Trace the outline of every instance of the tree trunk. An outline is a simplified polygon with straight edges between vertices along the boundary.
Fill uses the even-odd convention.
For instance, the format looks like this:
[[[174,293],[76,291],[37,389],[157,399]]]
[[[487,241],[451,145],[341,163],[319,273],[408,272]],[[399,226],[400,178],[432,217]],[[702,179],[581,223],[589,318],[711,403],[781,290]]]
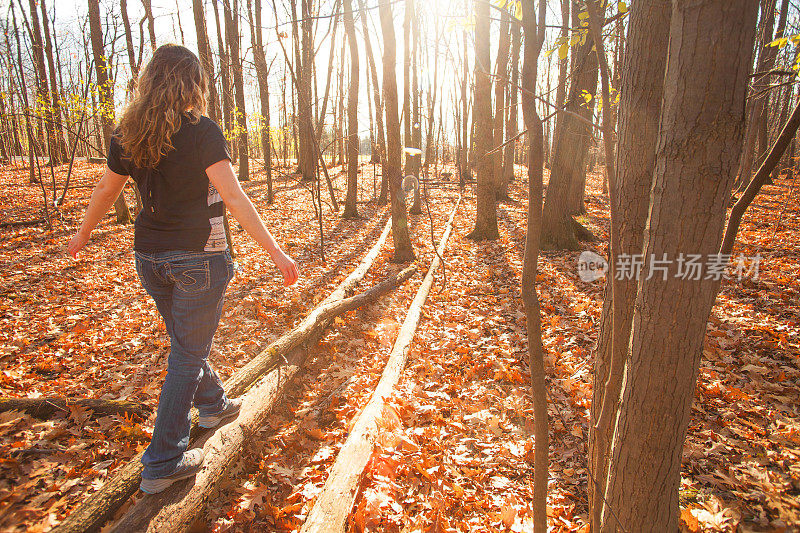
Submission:
[[[346,530],[347,521],[359,492],[360,483],[369,460],[373,453],[379,422],[386,398],[390,397],[403,372],[408,356],[408,352],[418,325],[422,309],[433,284],[434,277],[451,232],[453,219],[460,204],[460,197],[447,223],[435,256],[409,308],[391,351],[379,381],[367,404],[351,422],[351,429],[332,466],[323,488],[313,505],[301,529],[301,533],[340,533]]]
[[[352,0],[344,0],[343,6],[344,10],[343,17],[349,47],[350,59],[350,81],[348,89],[347,120],[347,192],[343,214],[343,218],[354,218],[359,216],[357,208],[359,156],[359,143],[357,109],[358,105],[359,73],[359,59],[352,5]]]
[[[420,99],[418,74],[419,70],[419,16],[415,3],[412,21],[412,85],[411,89],[412,97],[412,106],[410,114],[411,120],[411,147],[416,151],[411,154],[410,165],[408,174],[412,175],[420,179],[421,159],[422,161],[421,140]],[[413,202],[409,212],[412,214],[422,214],[421,201],[421,187],[418,180],[418,184],[413,191]]]
[[[504,135],[504,120],[506,113],[506,103],[505,96],[508,83],[508,73],[510,38],[510,16],[507,8],[502,8],[501,13],[501,21],[499,35],[499,44],[496,65],[496,76],[494,82],[495,93],[494,144],[493,149],[503,143]],[[508,199],[506,188],[503,184],[504,178],[503,167],[504,151],[500,148],[492,156],[495,193],[498,199]]]
[[[222,37],[222,31],[217,4],[218,0],[212,0],[212,5],[214,9],[217,34],[218,51],[220,64],[220,72],[222,91],[222,107],[224,126],[225,132],[230,132],[233,128],[232,112],[233,108],[232,84],[230,78],[230,70],[228,56],[225,50],[225,42]],[[232,153],[234,164],[236,154]]]
[[[535,439],[534,450],[534,473],[533,510],[534,532],[547,533],[547,506],[549,455],[549,428],[547,406],[547,394],[542,343],[541,316],[536,284],[541,230],[544,150],[543,123],[536,110],[534,95],[536,91],[537,65],[545,35],[546,0],[539,0],[538,21],[534,16],[533,0],[524,0],[522,4],[525,39],[524,58],[522,73],[522,103],[524,122],[528,129],[529,149],[528,171],[529,189],[526,237],[521,288],[523,304],[525,310],[530,374],[533,403]]]
[[[469,149],[470,145],[468,136],[469,112],[468,92],[467,88],[468,84],[467,47],[467,29],[462,29],[462,63],[461,92],[461,141],[459,145],[459,183],[462,190],[471,173],[469,162]],[[464,0],[464,8],[466,13],[469,6],[469,0]]]
[[[91,41],[94,59],[99,101],[99,105],[102,110],[101,115],[103,134],[103,141],[104,151],[108,150],[114,122],[113,85],[109,79],[110,66],[107,62],[103,47],[103,39],[99,8],[99,0],[88,0],[88,10]],[[124,189],[119,195],[114,204],[117,223],[126,224],[131,222],[131,215],[124,198]]]
[[[510,101],[506,126],[506,137],[509,141],[517,136],[518,103],[519,66],[518,68],[521,43],[521,34],[519,24],[514,23],[511,28],[512,35]],[[503,163],[503,168],[501,180],[501,196],[508,196],[507,187],[514,179],[514,154],[516,145],[516,141],[508,143],[504,148]]]
[[[88,399],[55,397],[41,398],[16,398],[0,397],[0,412],[15,410],[23,411],[38,419],[47,419],[58,413],[70,415],[70,407],[74,406],[91,411],[90,415],[104,416],[109,415],[134,415],[144,419],[148,417],[152,409],[141,403],[121,400]]]
[[[50,94],[48,86],[48,77],[46,68],[40,23],[35,0],[29,0],[30,16],[30,24],[28,28],[31,40],[31,53],[36,79],[37,100],[42,102],[36,106],[44,106],[42,113],[44,117],[44,130],[46,134],[46,140],[41,138],[41,144],[45,145],[51,150],[56,145]],[[50,153],[51,163],[55,164],[59,162],[56,153]],[[24,10],[19,3],[23,16]]]
[[[238,0],[232,0],[232,10],[230,1],[224,2],[226,38],[230,51],[230,64],[232,65],[235,88],[235,113],[237,125],[237,133],[239,157],[239,181],[249,181],[249,155],[247,121],[243,80],[242,64],[240,54],[238,26],[239,13]]]
[[[790,117],[761,166],[739,199],[734,205],[731,211],[730,218],[727,224],[722,244],[720,248],[720,254],[728,255],[732,253],[735,240],[742,217],[744,213],[768,179],[772,171],[777,165],[790,143],[795,136],[800,125],[800,102],[795,107]]]
[[[120,0],[120,10],[123,22],[123,26],[126,40],[126,48],[128,56],[129,65],[131,72],[131,78],[126,87],[126,98],[132,98],[133,94],[138,78],[138,64],[136,60],[136,55],[134,46],[130,21],[128,15],[127,0]]]
[[[316,179],[317,173],[317,164],[314,147],[312,102],[313,66],[314,49],[313,36],[313,0],[301,0],[301,18],[300,24],[301,52],[302,61],[297,65],[298,90],[298,139],[299,143],[298,164],[303,179]]]
[[[550,175],[543,210],[543,230],[542,241],[543,247],[551,249],[575,249],[579,248],[577,230],[578,223],[571,217],[582,210],[586,168],[586,157],[593,131],[586,121],[592,121],[597,81],[598,65],[592,38],[587,32],[584,42],[572,51],[573,65],[570,87],[565,108],[570,114],[562,113],[561,121],[557,123]],[[573,26],[580,26],[577,10],[573,10]],[[588,105],[583,96],[588,93],[593,96]]]
[[[151,46],[152,50],[155,50],[157,48],[154,25],[154,18],[151,4],[151,0],[141,0],[145,11],[145,16],[147,20],[148,24],[148,28]]]
[[[477,166],[477,204],[475,226],[468,238],[478,240],[495,240],[499,238],[497,224],[494,180],[492,176],[493,159],[488,153],[493,147],[492,117],[491,101],[490,60],[490,34],[489,3],[484,0],[475,0],[476,25],[475,36],[475,84],[474,121],[482,126],[476,130],[475,155]]]
[[[42,25],[44,41],[44,50],[48,66],[50,86],[50,101],[52,106],[51,115],[54,122],[53,127],[54,143],[51,148],[53,151],[51,163],[66,161],[69,157],[62,124],[62,112],[60,103],[60,92],[58,89],[57,74],[53,51],[53,40],[51,36],[48,17],[45,0],[40,0],[40,4],[42,16]]]
[[[411,46],[412,20],[414,16],[414,0],[404,0],[405,9],[404,14],[403,32],[404,36],[404,60],[403,65],[404,81],[402,117],[402,121],[404,128],[403,147],[412,147],[412,124],[413,122],[411,110],[411,65],[412,61]],[[408,175],[413,173],[413,158],[410,158],[408,153],[403,150],[403,155],[405,163],[403,174]]]
[[[617,173],[611,193],[613,216],[611,231],[611,266],[616,265],[620,254],[630,256],[641,253],[655,161],[655,154],[662,97],[668,45],[671,10],[671,0],[654,0],[644,3],[634,3],[630,8],[628,36],[630,46],[624,60],[619,117],[619,136],[617,156]],[[606,281],[613,284],[613,289],[605,294],[611,305],[604,304],[595,364],[590,437],[590,463],[592,476],[597,482],[590,481],[590,492],[590,507],[594,509],[604,488],[613,426],[612,415],[617,412],[619,395],[638,280],[614,277],[613,268]],[[599,423],[601,411],[606,413]],[[593,521],[596,531],[600,525]]]
[[[429,82],[429,86],[433,88],[428,90],[428,119],[426,129],[426,133],[425,166],[428,167],[432,163],[438,162],[438,156],[434,141],[434,113],[437,103],[438,87],[439,43],[441,35],[438,25],[436,28],[436,39],[434,49],[434,62],[433,81]]]
[[[261,22],[261,15],[262,7],[261,0],[255,0],[255,20],[253,16],[250,0],[248,0],[248,12],[251,29],[251,42],[253,46],[254,61],[256,68],[257,79],[259,87],[260,105],[261,112],[259,128],[262,150],[263,162],[267,177],[267,203],[272,204],[274,200],[272,177],[271,159],[272,155],[271,144],[270,114],[269,103],[268,70],[263,42],[263,30]]]
[[[714,279],[684,280],[677,276],[679,254],[714,254],[718,253],[727,204],[734,179],[744,131],[743,109],[751,63],[757,7],[751,0],[674,0],[670,38],[650,209],[644,239],[645,273],[650,257],[669,259],[667,271],[639,281],[634,310],[622,399],[614,433],[602,531],[677,531],[681,451],[688,426],[706,325],[720,282]],[[705,150],[687,152],[685,146],[702,146]]]
[[[371,76],[373,95],[376,110],[375,115],[377,127],[377,133],[379,152],[379,156],[382,170],[380,194],[378,200],[378,205],[383,205],[387,203],[388,199],[388,176],[385,171],[386,161],[386,145],[383,115],[383,105],[377,73],[376,63],[374,57],[371,45],[370,32],[367,27],[367,14],[363,0],[358,0],[362,25],[362,30],[367,58]]]
[[[401,189],[402,178],[400,126],[398,112],[398,101],[396,77],[396,43],[394,25],[392,13],[391,0],[380,0],[379,7],[381,27],[384,41],[383,74],[383,82],[385,99],[387,144],[387,162],[382,172],[386,173],[390,191],[392,218],[392,234],[394,246],[393,262],[401,263],[413,260],[415,256],[408,228],[405,201]]]
[[[771,91],[767,90],[771,77],[763,74],[754,78],[747,107],[748,117],[744,143],[740,160],[737,184],[746,185],[751,178],[753,165],[756,158],[756,143],[759,137],[759,133],[765,125],[765,108]],[[778,48],[768,45],[773,39],[773,27],[775,16],[775,8],[778,0],[762,0],[762,20],[757,49],[758,55],[755,73],[762,73],[768,71],[773,68]],[[783,35],[785,29],[788,0],[784,0],[779,25],[775,33],[776,38]],[[759,148],[762,152],[766,150],[764,139]]]
[[[569,51],[572,48],[569,43],[570,35],[570,12],[571,0],[561,0],[561,12],[562,22],[561,31],[559,37],[563,48],[559,48],[558,77],[556,92],[556,105],[559,110],[564,106],[567,86],[567,75]],[[562,132],[564,115],[563,113],[557,113],[555,120],[554,139]],[[552,169],[554,151],[551,152],[550,164]]]
[[[210,118],[219,123],[221,118],[220,114],[219,99],[216,88],[216,84],[214,80],[215,75],[212,53],[207,28],[203,2],[202,0],[192,0],[193,12],[197,37],[199,57],[209,81],[209,106],[208,106]]]

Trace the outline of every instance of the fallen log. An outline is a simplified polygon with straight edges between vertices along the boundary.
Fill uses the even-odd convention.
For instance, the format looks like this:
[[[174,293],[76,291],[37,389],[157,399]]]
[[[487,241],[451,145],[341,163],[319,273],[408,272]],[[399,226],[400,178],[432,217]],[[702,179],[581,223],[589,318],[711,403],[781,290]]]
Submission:
[[[0,228],[20,227],[24,227],[38,225],[46,222],[45,217],[36,219],[25,221],[0,222]]]
[[[224,385],[229,396],[235,397],[240,395],[263,374],[277,363],[280,354],[284,354],[299,346],[314,328],[338,315],[347,311],[346,306],[338,307],[334,305],[348,294],[363,277],[379,252],[379,248],[373,248],[364,261],[343,283],[324,300],[294,329],[271,344],[235,373]],[[385,240],[390,224],[387,225],[378,242],[381,243]],[[365,263],[368,258],[370,263]]]
[[[386,397],[390,396],[399,379],[405,365],[409,348],[412,343],[422,309],[433,282],[435,272],[443,255],[452,227],[452,223],[461,201],[460,197],[447,223],[435,257],[407,313],[379,382],[369,401],[359,415],[333,465],[322,491],[318,496],[300,532],[321,532],[340,533],[345,531],[346,522],[354,503],[364,469],[372,453],[377,431],[377,425]]]
[[[306,350],[295,347],[284,363],[277,366],[242,396],[243,406],[236,421],[219,429],[209,438],[204,447],[206,458],[203,468],[196,476],[193,483],[179,483],[156,495],[145,496],[114,525],[112,532],[125,533],[144,531],[153,532],[184,532],[192,526],[214,493],[219,482],[240,457],[248,440],[263,425],[289,382],[297,375],[306,357]],[[387,280],[358,295],[336,302],[331,302],[319,308],[318,320],[323,321],[376,300],[411,277],[417,270],[413,265]],[[317,327],[310,331],[320,331]]]
[[[121,468],[97,491],[93,493],[63,521],[51,531],[55,533],[82,533],[99,530],[124,502],[137,491],[143,466],[140,461],[142,453],[140,452]],[[364,276],[378,255],[384,244],[391,228],[391,219],[385,225],[381,235],[359,265],[321,304],[341,299],[355,287]],[[268,348],[258,354],[255,359],[270,357],[270,360],[276,360],[280,357],[286,357],[288,361],[293,354],[272,353]],[[193,419],[191,443],[195,443],[199,432]],[[235,385],[233,374],[225,384],[226,390]],[[321,324],[319,329],[320,333],[328,324]],[[244,388],[248,385],[240,382],[238,386]],[[269,367],[271,363],[265,360],[264,366]],[[315,339],[311,338],[306,342],[313,343]]]
[[[117,415],[133,415],[143,418],[148,418],[152,409],[142,403],[122,400],[94,399],[72,399],[60,397],[42,398],[20,398],[0,397],[0,412],[16,410],[23,411],[36,418],[45,419],[52,417],[56,412],[70,414],[69,406],[79,406],[91,410],[94,416]]]

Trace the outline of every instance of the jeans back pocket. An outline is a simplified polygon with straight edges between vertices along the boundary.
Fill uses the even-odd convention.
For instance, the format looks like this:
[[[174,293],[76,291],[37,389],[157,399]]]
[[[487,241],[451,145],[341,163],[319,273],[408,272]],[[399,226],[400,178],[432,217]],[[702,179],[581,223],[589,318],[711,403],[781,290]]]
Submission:
[[[210,262],[207,260],[200,261],[196,260],[181,260],[169,263],[170,278],[178,289],[184,292],[193,293],[208,290],[210,286]]]

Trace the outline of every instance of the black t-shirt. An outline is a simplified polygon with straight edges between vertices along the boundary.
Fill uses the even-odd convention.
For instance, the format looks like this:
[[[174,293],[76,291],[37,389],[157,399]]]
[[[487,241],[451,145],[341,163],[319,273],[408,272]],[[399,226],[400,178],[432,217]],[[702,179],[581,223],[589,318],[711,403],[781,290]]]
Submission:
[[[174,149],[164,156],[154,169],[137,168],[125,155],[116,135],[112,136],[107,159],[108,168],[119,175],[131,175],[137,186],[144,206],[135,221],[134,250],[148,252],[180,250],[193,251],[218,251],[227,249],[223,220],[224,206],[221,197],[209,180],[205,171],[210,165],[225,159],[231,159],[226,140],[219,126],[210,118],[202,116],[197,123],[192,123],[190,117],[183,115],[179,130],[170,138]]]

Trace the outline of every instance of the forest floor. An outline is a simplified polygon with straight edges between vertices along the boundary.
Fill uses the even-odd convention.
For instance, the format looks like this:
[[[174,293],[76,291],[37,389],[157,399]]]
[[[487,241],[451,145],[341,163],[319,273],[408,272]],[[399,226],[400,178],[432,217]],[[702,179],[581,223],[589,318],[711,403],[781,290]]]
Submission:
[[[513,201],[498,204],[500,241],[478,243],[465,239],[474,219],[474,189],[468,188],[445,253],[446,279],[440,273],[427,301],[403,377],[381,420],[382,435],[368,466],[350,522],[353,531],[531,531],[533,429],[520,287],[528,182],[519,177],[510,191]],[[745,217],[735,253],[762,257],[758,276],[725,281],[710,320],[682,468],[681,507],[685,529],[695,531],[786,531],[800,527],[800,296],[795,282],[800,274],[800,185],[785,177],[763,191]],[[107,216],[77,262],[65,255],[64,248],[81,217],[102,166],[80,163],[60,219],[48,230],[44,226],[0,228],[0,395],[18,397],[64,396],[138,400],[154,408],[166,369],[168,339],[154,306],[139,284],[133,267],[132,226],[118,226]],[[319,491],[355,416],[368,400],[422,277],[420,273],[388,296],[335,322],[307,360],[304,372],[258,434],[199,524],[197,531],[291,531],[300,525]],[[365,218],[345,221],[324,208],[325,264],[319,257],[319,234],[308,186],[291,177],[276,178],[276,203],[267,206],[263,172],[244,185],[276,237],[300,263],[300,283],[285,290],[267,256],[233,223],[238,269],[226,295],[226,303],[210,360],[225,379],[273,339],[288,331],[357,265],[389,218],[388,208],[369,203],[358,206]],[[0,413],[0,531],[48,531],[148,442],[153,417],[144,422],[116,416],[96,417],[75,406],[47,421],[16,412]],[[549,524],[556,531],[587,531],[586,439],[592,386],[592,354],[599,328],[604,281],[582,282],[577,274],[577,252],[543,252],[539,274],[551,428]],[[0,223],[39,217],[42,189],[28,183],[27,169],[0,168]],[[583,221],[600,239],[586,246],[605,256],[608,236],[608,203],[598,174],[590,174]],[[431,189],[431,214],[436,242],[459,194],[456,187]],[[428,214],[409,217],[421,272],[433,257]],[[400,268],[390,263],[391,239],[360,286],[369,287]],[[372,165],[363,165],[361,179],[364,201],[372,197]],[[56,168],[56,179],[63,179],[67,167]],[[344,176],[335,179],[343,199]]]

